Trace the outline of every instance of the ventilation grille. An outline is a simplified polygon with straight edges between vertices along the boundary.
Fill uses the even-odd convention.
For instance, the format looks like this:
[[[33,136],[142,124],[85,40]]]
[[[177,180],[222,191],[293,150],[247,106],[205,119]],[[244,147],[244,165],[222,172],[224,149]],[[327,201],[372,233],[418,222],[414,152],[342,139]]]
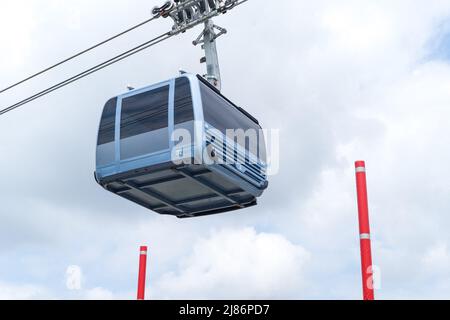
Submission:
[[[251,182],[261,187],[265,182],[267,178],[266,171],[266,165],[264,164],[255,156],[246,151],[243,147],[238,144],[234,145],[234,142],[223,134],[219,132],[209,125],[206,125],[206,145],[209,147],[210,151],[214,150],[216,162],[222,164],[231,169]]]

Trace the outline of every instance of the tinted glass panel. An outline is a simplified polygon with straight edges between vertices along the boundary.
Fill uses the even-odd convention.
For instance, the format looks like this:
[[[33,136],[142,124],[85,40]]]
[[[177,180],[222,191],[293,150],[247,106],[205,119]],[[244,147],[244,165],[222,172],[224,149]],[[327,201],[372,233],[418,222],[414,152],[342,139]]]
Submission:
[[[225,134],[227,129],[241,129],[246,130],[251,129],[260,130],[260,126],[253,121],[206,85],[200,82],[201,94],[202,98],[204,115],[205,121]]]
[[[127,98],[122,101],[121,128],[121,139],[123,139],[159,129],[163,128],[168,126],[168,106],[169,86],[165,86],[157,89]]]
[[[194,117],[193,104],[191,92],[190,82],[188,78],[183,77],[176,79],[175,87],[174,117],[175,129],[174,133],[176,137],[180,137],[179,140],[175,140],[174,143],[175,147],[186,146],[193,144],[194,132]],[[180,130],[185,130],[182,132],[176,130]],[[186,134],[189,133],[189,136]]]
[[[115,135],[115,124],[116,112],[117,98],[113,98],[108,101],[105,106],[103,112],[100,124],[98,136],[98,145],[102,145],[114,141]]]
[[[97,147],[96,160],[97,166],[105,166],[113,164],[115,160],[115,122],[116,114],[117,98],[113,98],[108,101],[105,105],[100,123],[99,131],[98,136]]]
[[[164,150],[169,148],[168,125],[168,110],[169,86],[165,86],[160,88],[124,99],[122,102],[121,127],[121,158],[125,159],[144,155]]]
[[[183,77],[176,79],[175,92],[174,112],[175,120],[175,125],[194,120],[192,99],[190,83],[189,79]]]
[[[238,143],[248,151],[260,157],[265,162],[265,149],[261,147],[261,143],[264,144],[264,138],[261,133],[261,127],[230,103],[223,98],[213,90],[200,81],[200,87],[205,121],[223,133],[227,134],[226,130],[233,129],[235,130],[242,129],[246,134],[249,129],[255,130],[251,134],[252,138],[251,141],[247,135],[243,140],[234,139],[235,143]],[[237,157],[236,149],[235,151],[235,157]]]

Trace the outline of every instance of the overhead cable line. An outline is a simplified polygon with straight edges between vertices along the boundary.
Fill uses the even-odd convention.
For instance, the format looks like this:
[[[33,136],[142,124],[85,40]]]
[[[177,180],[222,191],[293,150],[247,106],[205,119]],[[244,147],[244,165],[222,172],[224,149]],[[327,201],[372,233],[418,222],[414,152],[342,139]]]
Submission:
[[[159,16],[155,16],[142,22],[130,28],[111,37],[92,46],[73,55],[45,69],[27,77],[24,79],[5,88],[0,90],[0,94],[5,92],[36,77],[45,73],[72,60],[99,47],[112,41],[113,40],[118,38],[146,24],[160,17]]]
[[[31,96],[4,109],[0,110],[0,115],[2,115],[28,103],[46,95],[52,92],[68,85],[98,71],[103,69],[124,59],[131,56],[136,54],[161,42],[172,37],[174,35],[169,32],[167,32],[140,45],[102,63],[97,65],[61,82],[42,91]]]
[[[224,7],[221,11],[215,10],[205,16],[200,17],[197,21],[195,21],[180,25],[178,29],[175,25],[172,30],[148,41],[115,57],[93,67],[35,94],[8,107],[0,110],[0,116],[48,94],[90,75],[120,61],[126,58],[136,54],[161,42],[185,31],[197,25],[206,21],[212,17],[238,6],[248,1],[249,0],[226,0],[229,4]],[[190,3],[195,3],[195,0],[186,0],[186,1],[174,7],[168,7],[166,11],[159,11],[154,17],[135,26],[88,49],[84,50],[85,53],[132,30],[137,28],[142,25],[160,17],[168,17],[173,12],[175,12],[181,8],[181,10]],[[84,53],[80,52],[80,53],[71,57],[24,80],[1,91],[0,92],[1,93],[58,66]]]

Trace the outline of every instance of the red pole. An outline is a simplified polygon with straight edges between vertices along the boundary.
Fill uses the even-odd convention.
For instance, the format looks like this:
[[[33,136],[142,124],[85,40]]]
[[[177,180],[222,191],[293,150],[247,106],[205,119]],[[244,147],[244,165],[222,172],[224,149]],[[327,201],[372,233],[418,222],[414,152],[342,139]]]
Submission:
[[[138,285],[137,298],[139,300],[144,300],[145,298],[145,289],[146,273],[147,253],[147,246],[141,246],[140,249],[139,271]]]
[[[371,250],[370,227],[369,222],[368,203],[366,177],[366,169],[364,161],[355,161],[356,174],[357,194],[360,240],[361,261],[362,273],[363,295],[363,300],[374,300],[373,275]]]

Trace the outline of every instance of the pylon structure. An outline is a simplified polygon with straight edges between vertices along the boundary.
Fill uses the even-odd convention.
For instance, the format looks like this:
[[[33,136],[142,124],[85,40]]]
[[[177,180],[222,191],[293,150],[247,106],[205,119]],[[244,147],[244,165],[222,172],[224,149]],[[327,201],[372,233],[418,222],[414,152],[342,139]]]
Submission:
[[[219,62],[216,43],[217,38],[227,33],[226,29],[214,24],[212,18],[225,13],[234,8],[238,5],[249,0],[175,0],[174,2],[168,1],[161,7],[155,7],[152,12],[156,16],[160,16],[166,18],[171,18],[174,22],[171,33],[172,36],[183,32],[200,24],[204,24],[204,29],[198,37],[192,42],[196,46],[200,44],[205,52],[205,56],[200,59],[200,63],[206,63],[207,73],[203,76],[220,91],[221,89],[221,80]]]
[[[358,212],[359,224],[360,242],[361,260],[362,276],[363,298],[365,300],[374,300],[373,270],[371,248],[371,239],[369,219],[367,189],[365,161],[356,161],[355,164],[356,176],[357,194]]]
[[[137,299],[140,300],[144,300],[145,298],[146,277],[147,259],[147,254],[148,248],[145,246],[141,246],[140,249],[139,267],[138,282]]]

